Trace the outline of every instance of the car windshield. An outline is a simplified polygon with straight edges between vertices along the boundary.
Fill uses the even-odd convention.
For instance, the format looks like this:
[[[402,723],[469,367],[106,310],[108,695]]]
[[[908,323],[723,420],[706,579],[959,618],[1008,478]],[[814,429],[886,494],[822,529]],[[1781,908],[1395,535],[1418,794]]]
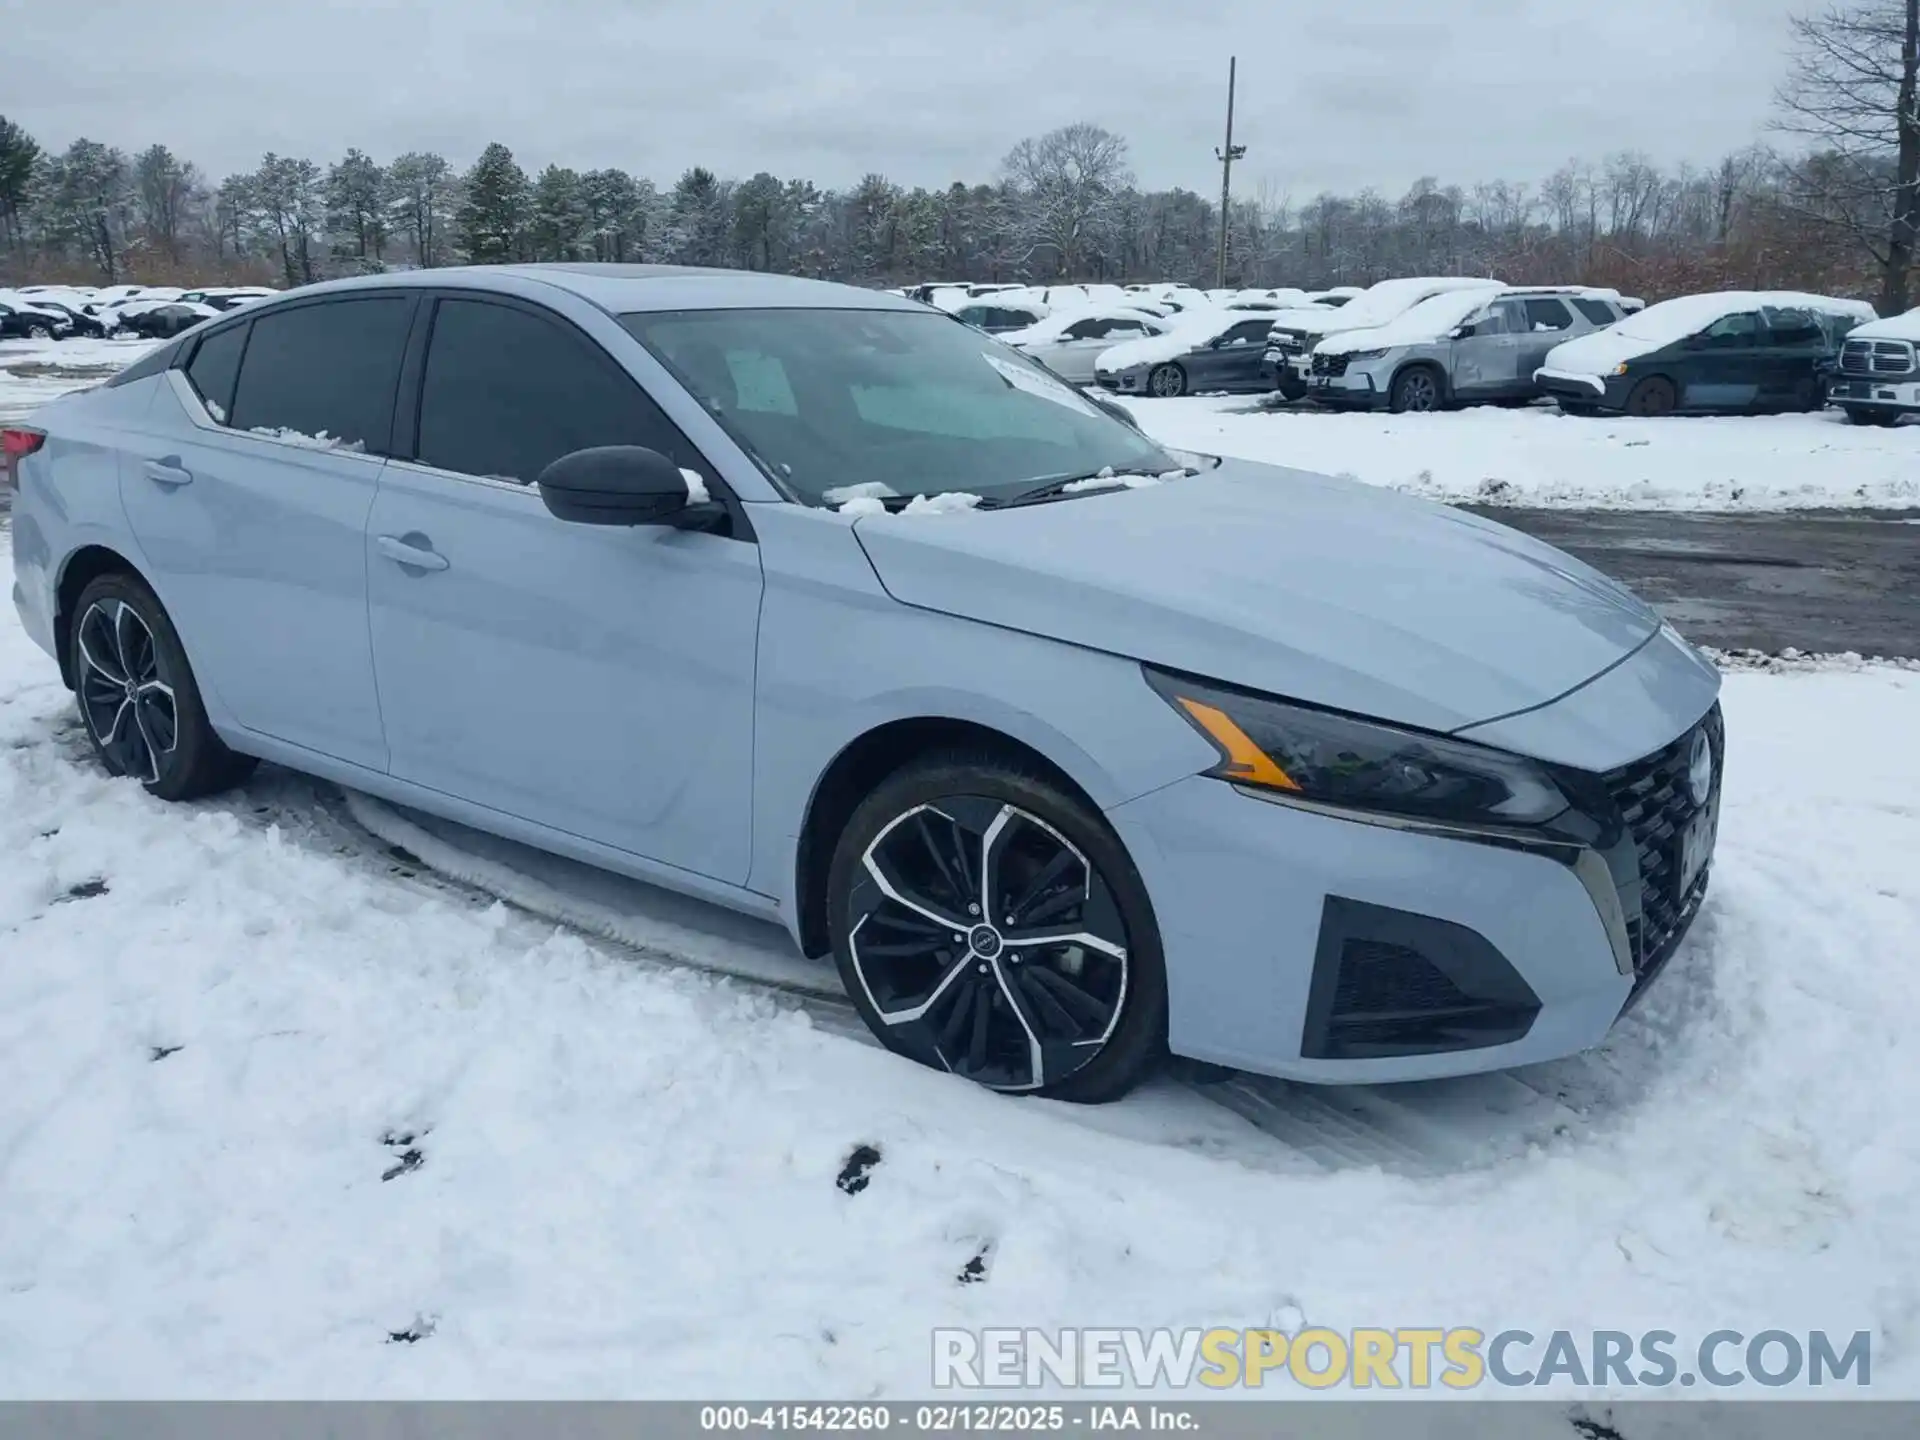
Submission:
[[[998,501],[1051,480],[1179,469],[1178,464],[1151,441],[1027,358],[944,316],[919,312],[780,308],[647,312],[621,316],[623,325],[669,369],[789,496],[818,506],[851,496],[884,497],[963,492]]]

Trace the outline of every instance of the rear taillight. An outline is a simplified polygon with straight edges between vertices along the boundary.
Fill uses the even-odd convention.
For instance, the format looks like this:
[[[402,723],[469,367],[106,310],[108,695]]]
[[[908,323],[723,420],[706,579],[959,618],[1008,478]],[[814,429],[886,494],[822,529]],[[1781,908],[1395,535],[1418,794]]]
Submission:
[[[17,488],[17,466],[21,458],[39,450],[47,439],[43,431],[25,426],[0,427],[0,468],[8,485]]]

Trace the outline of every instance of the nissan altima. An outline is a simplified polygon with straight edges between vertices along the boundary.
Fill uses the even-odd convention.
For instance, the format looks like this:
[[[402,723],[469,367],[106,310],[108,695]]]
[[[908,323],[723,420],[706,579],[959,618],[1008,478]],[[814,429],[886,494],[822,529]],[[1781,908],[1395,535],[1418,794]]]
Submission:
[[[1344,480],[1164,449],[1023,355],[909,299],[800,279],[711,271],[556,265],[420,272],[318,284],[205,321],[95,389],[58,400],[3,435],[14,504],[14,604],[69,686],[101,764],[172,801],[238,784],[260,758],[782,923],[806,954],[832,958],[859,1013],[892,1051],[990,1087],[1093,1101],[1121,1095],[1166,1052],[1311,1082],[1381,1081],[1455,1074],[1557,1058],[1597,1043],[1672,956],[1702,903],[1715,842],[1723,751],[1716,671],[1636,598],[1574,559],[1487,520]]]

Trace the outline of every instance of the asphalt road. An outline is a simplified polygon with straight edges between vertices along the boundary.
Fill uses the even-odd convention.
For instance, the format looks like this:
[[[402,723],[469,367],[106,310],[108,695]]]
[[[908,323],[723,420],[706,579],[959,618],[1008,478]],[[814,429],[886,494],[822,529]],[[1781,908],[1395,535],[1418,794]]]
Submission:
[[[1690,640],[1722,649],[1754,649],[1776,654],[1789,646],[1809,654],[1854,651],[1866,656],[1920,658],[1920,511],[1882,512],[1850,511],[1722,514],[1467,507],[1546,540],[1620,579],[1661,610]],[[0,485],[0,527],[5,527],[11,495]]]
[[[1554,544],[1624,582],[1664,613],[1694,643],[1725,649],[1756,649],[1774,654],[1789,647],[1810,653],[1855,651],[1865,656],[1920,658],[1920,511],[1849,511],[1730,514],[1630,511],[1537,510],[1501,507],[1467,507]]]

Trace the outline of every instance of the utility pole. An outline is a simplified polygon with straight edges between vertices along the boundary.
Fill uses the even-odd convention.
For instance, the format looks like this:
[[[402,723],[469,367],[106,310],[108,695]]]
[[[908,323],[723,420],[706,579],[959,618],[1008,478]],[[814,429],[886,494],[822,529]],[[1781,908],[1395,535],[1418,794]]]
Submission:
[[[1216,157],[1220,160],[1223,170],[1219,225],[1217,272],[1216,286],[1225,289],[1228,241],[1231,169],[1234,161],[1245,156],[1247,146],[1233,144],[1233,123],[1237,57],[1230,57],[1226,128],[1224,148],[1216,148]]]

